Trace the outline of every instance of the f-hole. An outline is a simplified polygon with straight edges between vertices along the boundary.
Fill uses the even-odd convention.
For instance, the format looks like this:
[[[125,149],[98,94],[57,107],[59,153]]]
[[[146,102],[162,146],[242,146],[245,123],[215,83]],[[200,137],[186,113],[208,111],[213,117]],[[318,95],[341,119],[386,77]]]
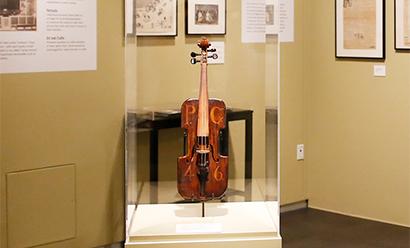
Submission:
[[[188,144],[187,137],[188,135],[187,130],[184,130],[184,134],[183,147],[183,154],[185,155],[187,154],[187,150]]]
[[[229,140],[228,133],[227,134],[228,130],[227,128],[220,130],[218,138],[219,138],[218,142],[219,146],[219,154],[226,156],[228,156],[228,144]]]

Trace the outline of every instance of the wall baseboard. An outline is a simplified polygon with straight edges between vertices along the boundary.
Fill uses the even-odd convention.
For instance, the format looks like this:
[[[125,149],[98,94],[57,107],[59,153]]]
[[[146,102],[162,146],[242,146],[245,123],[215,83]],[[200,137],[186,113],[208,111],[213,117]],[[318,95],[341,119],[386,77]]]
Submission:
[[[368,220],[383,223],[388,224],[405,227],[410,228],[410,225],[408,225],[400,223],[388,221],[364,216],[347,213],[333,210],[328,209],[310,205],[309,204],[309,208],[318,210],[342,215],[356,218]]]
[[[308,200],[304,200],[304,201],[297,202],[284,205],[280,206],[280,213],[284,213],[292,211],[301,210],[299,209],[304,209],[308,208]]]
[[[123,248],[124,246],[124,242],[117,242],[119,243],[115,243],[107,245],[106,245],[99,247],[96,248]]]

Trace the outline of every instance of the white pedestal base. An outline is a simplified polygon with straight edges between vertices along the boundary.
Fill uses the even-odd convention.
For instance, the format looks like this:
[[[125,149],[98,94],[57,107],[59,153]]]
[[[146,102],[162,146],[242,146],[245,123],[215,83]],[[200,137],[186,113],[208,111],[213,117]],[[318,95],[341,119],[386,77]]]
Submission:
[[[138,247],[151,247],[160,248],[165,247],[169,248],[176,247],[182,248],[187,247],[191,248],[208,247],[212,244],[214,248],[241,247],[262,247],[277,248],[281,247],[281,238],[277,230],[278,207],[277,202],[233,202],[229,203],[205,203],[205,213],[206,217],[201,218],[202,208],[201,204],[167,204],[139,205],[135,211],[128,230],[128,239],[126,245],[127,248]]]
[[[209,247],[216,248],[281,248],[281,239],[279,236],[278,238],[262,239],[243,239],[227,240],[229,239],[214,241],[216,240],[208,240],[190,241],[188,240],[184,242],[129,242],[125,244],[125,248],[211,248]]]

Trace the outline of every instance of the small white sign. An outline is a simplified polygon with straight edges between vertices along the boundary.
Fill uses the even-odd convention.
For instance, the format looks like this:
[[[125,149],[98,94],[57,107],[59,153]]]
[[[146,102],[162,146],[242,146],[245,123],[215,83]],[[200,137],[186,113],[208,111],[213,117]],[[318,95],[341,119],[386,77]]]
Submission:
[[[382,64],[383,65],[374,65],[374,76],[377,77],[386,77],[386,65]]]
[[[208,53],[208,56],[214,56],[215,53],[217,57],[216,59],[212,58],[209,58],[208,60],[208,64],[224,64],[224,50],[225,44],[224,42],[214,41],[210,43],[212,44],[211,45],[210,49],[216,49],[216,52],[214,52]]]
[[[176,224],[176,233],[181,234],[207,234],[222,233],[222,224],[220,223],[194,223],[190,224]]]

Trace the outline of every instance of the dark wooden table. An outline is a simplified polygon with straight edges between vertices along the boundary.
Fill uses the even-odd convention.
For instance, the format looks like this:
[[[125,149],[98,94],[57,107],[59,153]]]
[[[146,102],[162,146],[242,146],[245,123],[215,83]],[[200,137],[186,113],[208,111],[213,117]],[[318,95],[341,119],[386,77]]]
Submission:
[[[156,112],[146,112],[142,113],[138,112],[128,112],[128,127],[131,127],[139,129],[149,129],[150,133],[150,182],[158,182],[158,133],[160,129],[177,128],[181,128],[181,115],[179,111],[158,111]],[[227,110],[227,126],[221,133],[221,153],[227,155],[229,152],[228,143],[229,145],[229,122],[244,120],[245,122],[245,179],[252,179],[252,144],[253,136],[252,138],[253,120],[253,110],[231,108]]]

